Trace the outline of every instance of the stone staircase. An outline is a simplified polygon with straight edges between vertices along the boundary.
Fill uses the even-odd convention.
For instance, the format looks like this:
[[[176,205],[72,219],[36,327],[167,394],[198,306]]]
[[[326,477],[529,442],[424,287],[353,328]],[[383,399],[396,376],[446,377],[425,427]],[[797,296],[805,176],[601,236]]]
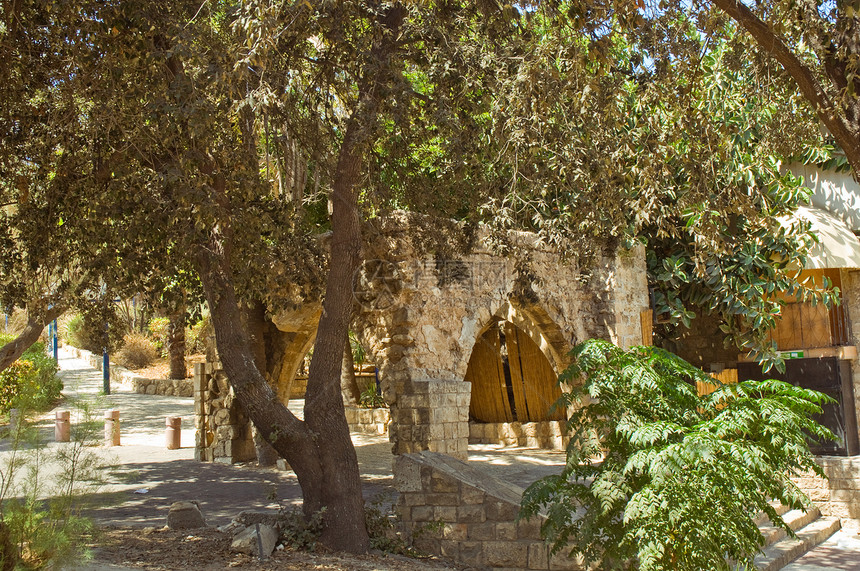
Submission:
[[[790,538],[784,530],[771,525],[764,514],[759,516],[757,523],[765,539],[765,545],[762,552],[754,560],[755,568],[760,571],[778,571],[819,544],[823,542],[841,528],[840,519],[831,517],[822,517],[817,507],[812,507],[806,512],[799,510],[790,510],[785,506],[777,506],[777,511],[796,534],[797,538]]]

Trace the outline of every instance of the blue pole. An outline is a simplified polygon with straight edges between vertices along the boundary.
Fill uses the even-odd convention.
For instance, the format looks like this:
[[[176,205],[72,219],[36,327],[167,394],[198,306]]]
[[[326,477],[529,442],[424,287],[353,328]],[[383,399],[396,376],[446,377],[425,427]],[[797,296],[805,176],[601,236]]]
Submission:
[[[105,395],[110,395],[110,362],[108,350],[108,329],[109,325],[106,321],[105,326],[104,342],[103,351],[103,391]]]
[[[57,321],[56,318],[53,322],[53,354],[55,362],[58,362],[58,328]]]

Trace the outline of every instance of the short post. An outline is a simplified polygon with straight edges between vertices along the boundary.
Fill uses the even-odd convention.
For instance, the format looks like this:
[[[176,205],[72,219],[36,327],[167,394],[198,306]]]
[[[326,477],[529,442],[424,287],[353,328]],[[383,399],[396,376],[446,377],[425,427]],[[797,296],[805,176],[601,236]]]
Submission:
[[[120,446],[120,411],[117,409],[112,409],[105,412],[105,446]]]
[[[170,450],[180,449],[181,445],[181,417],[177,416],[168,416],[166,419],[166,448]]]
[[[16,408],[9,409],[9,425],[10,431],[14,434],[18,432],[20,428],[21,418],[20,410]]]
[[[70,442],[70,411],[56,411],[55,416],[55,442]]]

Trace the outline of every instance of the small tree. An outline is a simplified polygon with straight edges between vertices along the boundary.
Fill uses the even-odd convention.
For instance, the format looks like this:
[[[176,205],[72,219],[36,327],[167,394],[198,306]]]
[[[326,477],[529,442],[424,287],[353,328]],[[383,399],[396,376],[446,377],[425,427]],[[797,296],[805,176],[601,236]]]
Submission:
[[[769,502],[775,499],[793,508],[804,508],[809,500],[790,479],[791,475],[810,470],[822,474],[808,448],[807,437],[834,438],[833,434],[809,418],[829,397],[776,380],[723,385],[675,355],[658,348],[638,347],[625,351],[605,341],[591,340],[573,349],[574,363],[561,377],[561,383],[585,378],[585,384],[564,394],[558,405],[580,405],[567,422],[571,437],[567,452],[567,465],[562,474],[541,479],[525,490],[521,517],[530,518],[545,509],[548,517],[541,528],[554,553],[565,549],[602,569],[689,570],[733,568],[726,559],[748,565],[764,541],[753,519],[758,512],[764,512],[774,524],[793,534]],[[716,392],[699,397],[695,381],[718,384]]]

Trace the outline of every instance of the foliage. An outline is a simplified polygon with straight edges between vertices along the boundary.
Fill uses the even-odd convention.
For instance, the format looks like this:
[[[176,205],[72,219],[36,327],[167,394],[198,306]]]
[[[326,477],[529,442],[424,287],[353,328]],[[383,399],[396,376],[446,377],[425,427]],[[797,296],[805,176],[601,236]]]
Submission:
[[[773,498],[793,508],[804,508],[809,501],[789,477],[807,470],[822,474],[808,449],[807,437],[834,438],[833,434],[810,419],[829,397],[773,380],[719,386],[715,392],[699,398],[694,381],[719,383],[685,361],[659,348],[637,347],[625,352],[605,341],[591,340],[576,347],[573,352],[574,364],[566,370],[559,381],[572,384],[584,376],[585,384],[565,393],[557,406],[577,406],[567,424],[571,439],[567,452],[567,463],[562,475],[546,477],[530,486],[524,495],[522,517],[533,517],[546,508],[548,517],[541,529],[555,552],[567,549],[604,569],[681,570],[732,569],[727,559],[748,564],[764,541],[752,517],[763,511],[775,524],[791,533],[769,503]]]
[[[17,568],[59,568],[68,566],[86,557],[88,552],[84,539],[93,529],[92,522],[80,514],[102,483],[102,460],[94,448],[99,438],[101,425],[94,410],[86,403],[77,403],[72,417],[71,443],[49,448],[36,428],[28,426],[23,421],[11,429],[9,436],[10,448],[0,460],[0,527],[10,542],[0,546],[0,559],[13,560]]]
[[[54,360],[48,356],[45,350],[45,345],[41,342],[36,342],[24,352],[21,358],[7,368],[0,372],[0,412],[5,413],[11,408],[17,408],[40,411],[47,409],[54,404],[59,397],[63,387],[62,382],[56,375],[57,366]],[[9,335],[0,335],[0,344],[4,344],[12,340],[13,336]]]
[[[278,527],[280,531],[280,539],[288,546],[296,550],[306,550],[313,551],[317,546],[323,526],[323,511],[315,512],[310,518],[306,518],[302,511],[296,508],[287,509],[282,507],[279,511],[278,522]]]
[[[387,405],[383,397],[379,392],[375,383],[371,383],[360,393],[359,405],[364,408],[385,408]]]
[[[119,364],[130,369],[139,369],[147,367],[156,361],[158,357],[158,351],[155,345],[151,339],[145,335],[138,333],[130,333],[125,336],[123,345],[117,353],[114,360]]]
[[[149,332],[154,339],[155,347],[162,356],[166,355],[168,343],[168,337],[170,322],[169,318],[165,317],[152,318],[147,324],[147,328]]]
[[[208,339],[212,333],[212,329],[211,320],[208,314],[204,314],[202,318],[190,327],[186,328],[186,352],[188,355],[202,353],[206,353]]]
[[[65,342],[75,347],[89,351],[96,354],[102,354],[106,340],[109,353],[115,353],[121,346],[128,326],[112,306],[90,305],[87,311],[77,314],[68,321],[66,328],[66,337]]]
[[[411,556],[416,556],[415,552],[403,539],[398,532],[396,524],[397,518],[394,508],[394,504],[390,502],[390,498],[381,495],[374,498],[365,509],[365,521],[371,543],[371,548],[387,553]]]

